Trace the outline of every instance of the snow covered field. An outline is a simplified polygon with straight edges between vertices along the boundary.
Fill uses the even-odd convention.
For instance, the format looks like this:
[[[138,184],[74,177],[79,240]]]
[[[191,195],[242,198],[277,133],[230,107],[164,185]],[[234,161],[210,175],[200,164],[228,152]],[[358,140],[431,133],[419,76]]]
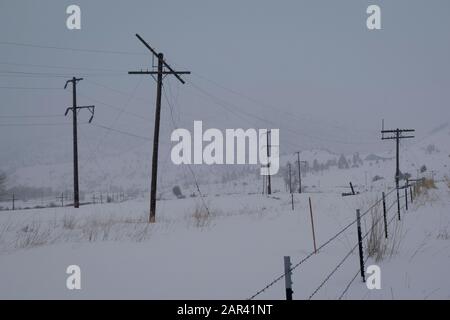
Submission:
[[[95,299],[99,298],[150,299],[247,299],[283,272],[283,256],[290,255],[293,265],[313,250],[308,198],[312,197],[317,243],[321,245],[355,218],[355,209],[365,210],[380,197],[382,189],[343,199],[338,193],[295,194],[295,210],[292,212],[289,194],[281,193],[268,197],[261,195],[234,195],[204,198],[211,215],[205,217],[205,208],[199,198],[159,201],[157,224],[147,225],[148,200],[138,200],[115,204],[89,205],[77,210],[70,208],[55,208],[9,212],[1,212],[0,218],[0,299],[31,298]],[[368,260],[369,265],[375,263],[382,267],[381,290],[368,290],[358,276],[343,298],[357,299],[450,298],[450,279],[445,275],[450,266],[450,196],[447,184],[442,182],[434,189],[416,199],[407,213],[402,209],[403,218],[400,223],[394,219],[389,231],[395,241],[393,252],[380,261]],[[356,225],[354,225],[293,272],[294,299],[306,299],[357,242]],[[313,298],[337,299],[360,266],[356,249],[342,266]],[[66,288],[66,268],[70,265],[80,265],[83,289],[71,291]],[[284,280],[278,282],[256,298],[264,299],[284,299]],[[363,233],[370,228],[370,213],[363,218]],[[388,198],[388,205],[395,201],[393,192]],[[389,217],[396,215],[395,206],[389,212]]]
[[[312,200],[317,247],[332,240],[293,271],[294,299],[399,299],[450,299],[450,281],[446,274],[450,266],[450,196],[448,182],[449,131],[447,126],[411,144],[402,145],[401,169],[414,177],[435,177],[437,189],[431,189],[417,197],[407,212],[402,208],[400,223],[396,217],[395,192],[388,195],[389,240],[380,240],[384,258],[377,260],[369,251],[372,221],[379,221],[381,212],[380,193],[392,191],[395,162],[391,153],[378,154],[379,160],[369,160],[363,155],[364,163],[344,169],[333,166],[324,170],[307,172],[302,178],[303,194],[294,193],[294,211],[286,182],[286,163],[295,163],[292,155],[282,155],[280,174],[272,178],[273,196],[262,195],[262,178],[251,167],[233,172],[220,167],[195,167],[204,198],[199,197],[194,184],[189,183],[189,172],[163,164],[162,169],[156,224],[148,224],[149,199],[143,189],[136,198],[122,202],[83,205],[79,210],[68,207],[6,211],[0,211],[0,298],[125,299],[248,299],[284,273],[283,256],[290,256],[293,266],[312,253],[313,245],[308,198]],[[381,290],[368,290],[358,274],[359,264],[358,249],[351,251],[357,243],[355,216],[357,208],[366,213],[362,221],[363,235],[368,234],[364,241],[366,267],[376,263],[381,269]],[[259,299],[285,299],[284,278],[280,279],[254,298]],[[324,150],[310,150],[302,153],[302,158],[311,164],[316,160],[322,164],[340,156]],[[128,179],[133,184],[136,176],[147,177],[142,183],[147,184],[148,178],[141,166],[129,166],[118,174],[118,184]],[[68,290],[66,268],[77,264],[81,269],[81,290]],[[12,176],[16,181],[27,180],[29,170],[44,177],[47,168],[21,168]],[[172,190],[174,185],[179,185],[185,198],[177,200]],[[349,181],[360,195],[343,197],[340,193],[349,192]],[[67,177],[55,175],[52,179],[62,185],[68,184]],[[109,182],[93,174],[88,177],[107,187]],[[24,203],[19,200],[17,206],[33,207],[33,201]],[[61,172],[71,171],[68,164]],[[376,202],[376,209],[366,212]],[[7,202],[2,202],[4,208],[11,205]],[[346,226],[345,232],[334,238]],[[425,164],[427,170],[419,172]]]

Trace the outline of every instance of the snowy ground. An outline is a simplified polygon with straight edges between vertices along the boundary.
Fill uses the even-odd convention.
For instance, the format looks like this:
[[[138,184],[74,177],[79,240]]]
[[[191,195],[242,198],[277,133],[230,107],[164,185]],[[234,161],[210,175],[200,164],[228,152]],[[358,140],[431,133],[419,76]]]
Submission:
[[[295,210],[291,211],[290,194],[280,193],[268,198],[259,194],[245,195],[210,196],[204,199],[210,211],[210,218],[203,217],[205,210],[200,198],[158,201],[158,223],[151,225],[146,224],[148,200],[138,200],[122,203],[84,206],[78,210],[66,207],[0,213],[0,298],[32,298],[95,299],[99,298],[178,299],[247,299],[283,272],[283,256],[290,255],[294,264],[313,250],[308,198],[312,198],[318,246],[355,219],[356,208],[363,210],[373,204],[384,189],[380,186],[378,190],[353,197],[342,198],[338,192],[329,192],[295,195]],[[450,196],[448,186],[443,182],[426,196],[416,199],[399,224],[394,220],[389,230],[396,238],[393,253],[378,263],[382,272],[382,290],[368,290],[358,277],[344,297],[351,299],[399,299],[403,298],[426,299],[450,299],[450,279],[445,275],[450,266]],[[356,243],[356,224],[294,271],[293,278],[294,299],[306,299],[345,255]],[[313,298],[336,299],[358,270],[359,261],[356,250]],[[66,287],[66,267],[73,264],[81,266],[83,288],[79,291],[69,291]],[[263,299],[284,299],[284,280],[281,280],[257,297]],[[363,219],[363,234],[370,226],[370,214]],[[388,198],[388,206],[394,199],[392,193]],[[396,211],[391,208],[390,218]],[[370,258],[368,264],[376,263]]]

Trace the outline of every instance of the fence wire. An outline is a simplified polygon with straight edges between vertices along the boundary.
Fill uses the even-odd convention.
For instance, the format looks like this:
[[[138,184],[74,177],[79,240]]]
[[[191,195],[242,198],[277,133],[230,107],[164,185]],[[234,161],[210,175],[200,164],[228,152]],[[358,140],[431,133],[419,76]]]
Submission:
[[[256,297],[261,294],[281,280],[285,277],[287,273],[292,273],[296,269],[302,264],[308,260],[317,253],[313,251],[307,255],[296,264],[284,273],[277,277],[260,290],[258,291],[246,300],[252,300]],[[357,222],[357,219],[354,219],[342,229],[320,246],[317,248],[317,252],[324,248],[332,242],[353,225]],[[375,207],[382,202],[382,199],[379,199],[371,206],[364,212],[360,216],[361,219],[367,214]],[[396,190],[395,186],[385,194],[385,197],[389,196],[392,192]]]

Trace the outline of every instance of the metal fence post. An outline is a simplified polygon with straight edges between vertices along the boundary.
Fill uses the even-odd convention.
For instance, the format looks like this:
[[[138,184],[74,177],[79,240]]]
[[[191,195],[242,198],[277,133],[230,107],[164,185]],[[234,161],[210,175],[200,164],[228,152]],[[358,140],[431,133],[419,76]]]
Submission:
[[[385,235],[386,240],[388,237],[387,218],[386,205],[385,192],[382,192],[383,206],[384,225]]]
[[[284,256],[284,264],[285,280],[286,296],[286,300],[292,300],[292,296],[293,292],[292,287],[292,283],[291,274],[292,276],[291,265],[290,256]]]
[[[363,280],[364,283],[365,281],[364,261],[363,253],[362,236],[361,231],[361,227],[360,210],[358,209],[356,211],[357,219],[357,223],[358,243],[359,248],[360,264],[360,268],[361,276]]]
[[[413,204],[413,193],[412,186],[410,186],[410,196],[411,204]]]
[[[408,190],[406,186],[405,188],[405,208],[407,212],[408,210],[408,193],[407,189]]]

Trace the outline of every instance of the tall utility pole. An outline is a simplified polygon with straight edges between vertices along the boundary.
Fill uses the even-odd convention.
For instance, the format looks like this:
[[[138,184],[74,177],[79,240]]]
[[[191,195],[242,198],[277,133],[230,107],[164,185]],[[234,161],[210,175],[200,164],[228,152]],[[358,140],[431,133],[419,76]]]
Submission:
[[[292,164],[288,163],[289,179],[289,193],[292,194],[292,178],[291,169],[291,165]]]
[[[271,130],[267,130],[266,139],[267,137],[267,157],[268,161],[267,165],[268,169],[267,181],[268,181],[267,191],[268,195],[271,195],[272,193],[271,183],[270,168],[270,161],[269,163],[270,155],[270,147],[271,149],[270,142]]]
[[[301,163],[306,163],[306,161],[300,161],[300,151],[298,151],[294,153],[297,154],[298,173],[299,183],[299,191],[300,195],[302,193],[301,170]]]
[[[12,196],[12,200],[11,198],[12,204],[12,209],[14,212],[15,208],[15,202],[17,199],[16,200],[15,195],[13,192]]]
[[[64,89],[66,89],[69,83],[72,83],[73,93],[73,103],[71,108],[67,108],[65,114],[66,117],[70,109],[72,110],[73,124],[73,148],[74,180],[74,208],[79,208],[79,192],[78,169],[78,152],[77,129],[77,116],[78,110],[83,109],[88,109],[91,113],[91,117],[88,123],[91,123],[94,116],[95,106],[80,106],[82,107],[77,106],[77,95],[76,91],[77,83],[84,78],[78,78],[74,77],[70,80],[67,80]]]
[[[400,220],[400,206],[399,183],[400,178],[399,159],[400,139],[414,138],[414,136],[412,135],[403,135],[403,133],[408,133],[415,132],[415,130],[413,129],[398,129],[398,128],[394,130],[384,130],[384,129],[381,131],[382,135],[382,140],[391,140],[395,139],[396,141],[396,171],[395,178],[397,197],[397,202],[398,220]],[[392,136],[393,135],[386,137],[383,135],[387,133],[390,134],[395,134]]]
[[[157,53],[143,38],[136,34],[136,36],[153,55],[158,61],[157,71],[131,71],[127,74],[140,75],[157,75],[157,92],[156,101],[155,120],[153,141],[152,169],[150,203],[150,212],[149,223],[156,223],[156,204],[157,182],[158,156],[160,123],[161,103],[163,80],[163,76],[170,75],[174,75],[183,85],[186,82],[179,76],[183,74],[190,74],[190,71],[175,71],[165,62],[163,53]]]

